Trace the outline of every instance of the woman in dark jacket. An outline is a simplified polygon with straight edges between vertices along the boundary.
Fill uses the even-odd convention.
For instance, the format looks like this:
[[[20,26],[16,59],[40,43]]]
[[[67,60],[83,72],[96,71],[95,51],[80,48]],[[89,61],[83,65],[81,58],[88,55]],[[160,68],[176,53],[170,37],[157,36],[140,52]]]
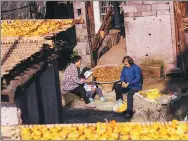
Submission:
[[[125,112],[125,118],[129,119],[130,118],[132,117],[133,113],[133,96],[134,94],[142,89],[143,79],[141,70],[139,66],[135,64],[132,58],[128,56],[125,56],[122,61],[123,64],[125,65],[121,73],[121,79],[120,77],[121,83],[122,84],[116,84],[115,87],[116,99],[118,102],[122,102],[123,100],[123,94],[127,93],[127,110]]]

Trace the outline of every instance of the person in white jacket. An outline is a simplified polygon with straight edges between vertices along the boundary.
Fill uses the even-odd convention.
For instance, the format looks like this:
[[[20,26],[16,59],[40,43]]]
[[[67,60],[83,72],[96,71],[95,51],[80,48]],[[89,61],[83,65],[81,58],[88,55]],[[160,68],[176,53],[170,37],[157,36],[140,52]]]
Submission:
[[[99,87],[98,89],[96,85],[93,81],[93,74],[92,76],[93,72],[88,68],[84,68],[82,72],[82,77],[83,77],[88,80],[89,83],[84,83],[83,85],[86,92],[86,96],[90,97],[89,98],[89,101],[92,102],[94,102],[94,98],[96,94],[98,94],[100,98],[100,100],[104,102],[107,101],[106,98],[105,99],[102,93],[102,91]]]

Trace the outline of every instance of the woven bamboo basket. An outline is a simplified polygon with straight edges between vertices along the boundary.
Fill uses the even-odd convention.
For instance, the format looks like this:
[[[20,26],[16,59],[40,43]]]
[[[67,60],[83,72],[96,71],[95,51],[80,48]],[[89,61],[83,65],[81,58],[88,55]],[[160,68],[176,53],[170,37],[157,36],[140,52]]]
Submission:
[[[118,82],[119,81],[121,80],[113,80],[115,81],[107,82],[100,82],[96,81],[96,83],[100,84],[100,85],[105,92],[108,93],[112,92],[113,90],[114,84]],[[98,68],[109,66],[112,66],[117,67],[122,65],[114,64],[107,64],[105,65],[99,65],[92,69],[92,71],[93,71]]]
[[[109,93],[113,91],[113,89],[115,82],[113,83],[114,82],[111,83],[107,84],[109,83],[104,84],[100,84],[103,90],[107,93]]]
[[[1,38],[1,59],[2,75],[7,74],[9,70],[10,70],[17,64],[21,61],[28,58],[29,57],[33,54],[40,51],[43,46],[44,43],[46,43],[44,37],[21,37],[23,38],[15,37],[3,37],[5,38]]]

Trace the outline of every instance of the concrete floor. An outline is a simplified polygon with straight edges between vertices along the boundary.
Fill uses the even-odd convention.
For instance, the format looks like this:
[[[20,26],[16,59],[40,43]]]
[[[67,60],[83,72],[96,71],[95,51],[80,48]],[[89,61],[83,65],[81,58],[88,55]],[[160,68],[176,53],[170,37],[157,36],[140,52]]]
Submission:
[[[98,65],[113,64],[122,64],[122,60],[123,58],[126,54],[125,38],[124,38],[122,39],[121,39],[119,43],[111,48],[109,51],[102,56],[101,57],[98,62]]]

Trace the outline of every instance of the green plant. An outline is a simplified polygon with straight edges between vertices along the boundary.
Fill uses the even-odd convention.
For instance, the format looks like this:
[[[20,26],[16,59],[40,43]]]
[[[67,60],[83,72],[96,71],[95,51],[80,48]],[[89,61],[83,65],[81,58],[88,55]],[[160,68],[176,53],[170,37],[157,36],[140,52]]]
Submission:
[[[73,51],[73,53],[72,53],[70,58],[72,62],[72,59],[73,57],[78,55],[78,51]]]
[[[68,63],[66,67],[69,66],[72,61],[72,59],[73,57],[78,55],[78,51],[73,51],[73,52],[70,57],[70,62]]]

